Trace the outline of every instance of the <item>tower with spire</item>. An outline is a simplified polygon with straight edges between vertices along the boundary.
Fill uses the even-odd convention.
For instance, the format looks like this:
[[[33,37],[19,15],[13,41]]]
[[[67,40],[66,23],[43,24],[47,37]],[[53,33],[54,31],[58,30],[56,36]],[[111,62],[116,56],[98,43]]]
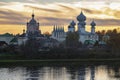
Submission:
[[[55,24],[53,29],[51,38],[53,38],[61,42],[61,41],[65,40],[65,37],[64,26],[56,25]]]

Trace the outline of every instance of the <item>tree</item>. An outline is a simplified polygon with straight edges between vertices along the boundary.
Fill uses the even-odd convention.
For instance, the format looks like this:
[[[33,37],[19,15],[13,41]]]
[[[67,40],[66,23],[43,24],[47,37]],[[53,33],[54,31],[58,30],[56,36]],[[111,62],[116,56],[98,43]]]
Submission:
[[[49,32],[46,32],[42,34],[46,36],[46,37],[50,37],[51,36]]]
[[[111,47],[113,52],[115,53],[119,53],[120,49],[120,33],[117,33],[117,31],[118,30],[114,29],[109,36],[110,36],[110,38],[107,43],[109,47],[110,46]]]
[[[98,46],[99,46],[99,42],[97,40],[94,45],[95,47]]]
[[[67,33],[66,42],[66,46],[69,47],[77,47],[79,44],[79,36],[78,32],[69,32]]]
[[[36,57],[38,54],[38,50],[40,45],[39,44],[37,40],[35,39],[31,39],[33,38],[29,39],[28,40],[24,46],[24,44],[19,47],[21,47],[21,51],[24,56],[25,54],[25,57],[32,58]]]
[[[99,38],[100,42],[101,41],[103,36],[102,32],[98,31],[99,32],[95,32],[98,34]]]

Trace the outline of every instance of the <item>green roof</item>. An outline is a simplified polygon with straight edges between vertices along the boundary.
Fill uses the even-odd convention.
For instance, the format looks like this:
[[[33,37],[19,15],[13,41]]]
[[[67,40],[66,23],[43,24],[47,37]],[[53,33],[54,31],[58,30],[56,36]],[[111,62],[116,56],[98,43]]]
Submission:
[[[18,40],[15,36],[10,42],[18,42]]]
[[[95,44],[95,41],[91,40],[85,40],[84,44]]]

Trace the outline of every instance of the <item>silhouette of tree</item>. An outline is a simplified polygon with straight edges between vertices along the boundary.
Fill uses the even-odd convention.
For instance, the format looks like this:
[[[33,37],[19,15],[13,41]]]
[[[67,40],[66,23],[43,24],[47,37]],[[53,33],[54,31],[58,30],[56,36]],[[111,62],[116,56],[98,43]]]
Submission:
[[[69,47],[77,47],[79,43],[79,34],[76,32],[69,32],[67,33],[66,42],[66,46]]]
[[[46,32],[42,34],[46,36],[46,37],[50,37],[51,36],[49,32]]]
[[[95,46],[99,46],[99,42],[97,40],[94,45]]]
[[[102,40],[103,34],[99,31],[95,33],[97,33],[99,37],[100,42]]]
[[[28,40],[25,45],[21,45],[21,51],[24,56],[25,54],[25,57],[31,58],[35,58],[33,57],[37,56],[39,47],[39,44],[37,40],[36,39],[32,39],[32,38]]]
[[[120,49],[120,33],[117,33],[117,30],[115,29],[110,33],[109,37],[110,35],[110,38],[107,43],[109,47],[110,46],[111,47],[113,52],[119,53]]]

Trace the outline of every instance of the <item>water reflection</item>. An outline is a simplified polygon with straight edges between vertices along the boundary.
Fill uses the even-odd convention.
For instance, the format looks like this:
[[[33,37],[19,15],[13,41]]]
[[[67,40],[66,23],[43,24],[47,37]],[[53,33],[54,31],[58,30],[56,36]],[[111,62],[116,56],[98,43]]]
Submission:
[[[50,66],[46,67],[20,67],[4,68],[0,68],[0,80],[120,80],[120,66],[116,65],[115,66],[111,65],[100,65],[98,66],[93,65],[89,66],[66,66],[56,67],[57,66],[48,67]]]
[[[94,80],[95,76],[95,66],[91,66],[90,68],[90,72],[91,76],[90,75],[90,80]]]
[[[108,69],[108,71],[109,77],[114,78],[114,77],[120,79],[120,66],[111,65],[111,67],[109,64]]]
[[[86,73],[85,74],[85,70],[86,72],[85,67],[80,67],[78,71],[78,80],[85,80],[85,75]]]
[[[26,80],[39,80],[39,69],[35,67],[28,67],[30,68],[26,68],[26,76],[27,76]]]

